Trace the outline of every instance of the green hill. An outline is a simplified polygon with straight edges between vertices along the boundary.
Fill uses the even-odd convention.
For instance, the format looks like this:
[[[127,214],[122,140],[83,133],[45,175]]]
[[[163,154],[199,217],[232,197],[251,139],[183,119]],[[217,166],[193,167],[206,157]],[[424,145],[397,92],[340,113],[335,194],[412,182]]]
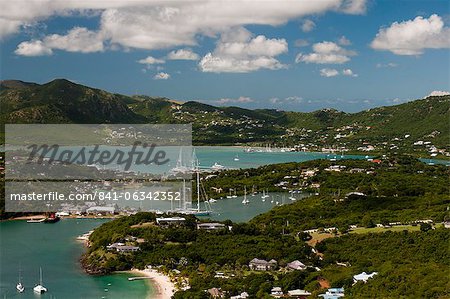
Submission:
[[[41,85],[16,81],[3,81],[1,85],[0,99],[1,109],[0,119],[5,123],[99,123],[132,122],[144,122],[144,118],[132,112],[128,107],[126,103],[127,97],[76,84],[64,79],[57,79],[48,83]]]
[[[145,96],[128,96],[115,94],[81,85],[62,79],[58,79],[42,85],[14,80],[1,81],[0,90],[0,118],[3,123],[184,123],[192,123],[194,130],[193,142],[199,145],[203,144],[220,145],[245,144],[253,146],[287,146],[302,145],[304,150],[319,151],[323,148],[345,149],[355,152],[360,152],[373,145],[373,152],[385,152],[391,150],[399,152],[415,152],[423,156],[432,146],[442,149],[441,158],[448,152],[450,145],[450,96],[430,97],[394,106],[380,107],[356,113],[346,113],[330,109],[324,109],[308,113],[279,111],[274,109],[259,109],[253,110],[236,107],[217,107],[202,103],[190,101],[183,103],[172,101],[166,98]],[[412,145],[418,141],[429,142],[428,147]]]

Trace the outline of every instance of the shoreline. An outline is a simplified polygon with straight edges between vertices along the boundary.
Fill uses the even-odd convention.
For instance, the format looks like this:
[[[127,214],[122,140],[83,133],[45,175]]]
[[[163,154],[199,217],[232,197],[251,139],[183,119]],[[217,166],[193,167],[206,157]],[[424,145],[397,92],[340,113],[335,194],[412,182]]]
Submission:
[[[170,299],[175,291],[175,285],[171,281],[169,277],[155,270],[151,269],[140,270],[136,269],[132,269],[132,270],[124,272],[139,276],[144,276],[149,278],[147,284],[148,282],[151,286],[152,291],[147,294],[146,299]]]
[[[88,216],[90,215],[82,216],[74,215],[71,215],[67,216],[61,216],[60,218],[61,220],[66,219],[77,219],[81,220],[86,219],[114,219],[118,218],[124,215],[104,216]],[[35,215],[30,215],[20,216],[9,218],[3,219],[0,221],[12,221],[21,220],[42,219],[47,217],[47,216],[43,214],[39,214]]]

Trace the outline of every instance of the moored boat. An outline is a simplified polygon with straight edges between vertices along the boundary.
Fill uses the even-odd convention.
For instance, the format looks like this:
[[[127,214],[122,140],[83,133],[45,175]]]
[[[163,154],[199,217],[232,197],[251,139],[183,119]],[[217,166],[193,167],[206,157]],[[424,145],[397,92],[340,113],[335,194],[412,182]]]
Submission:
[[[35,293],[40,294],[47,292],[47,287],[46,289],[43,285],[42,278],[42,268],[40,268],[40,280],[39,284],[34,287],[33,290]]]

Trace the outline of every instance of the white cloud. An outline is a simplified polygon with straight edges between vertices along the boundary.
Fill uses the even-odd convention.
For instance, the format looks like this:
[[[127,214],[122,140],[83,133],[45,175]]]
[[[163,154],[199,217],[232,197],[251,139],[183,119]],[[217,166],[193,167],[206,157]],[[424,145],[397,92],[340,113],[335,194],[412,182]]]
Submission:
[[[274,97],[269,99],[269,102],[276,105],[282,105],[297,104],[302,103],[304,99],[302,97],[296,96],[291,96],[283,98]]]
[[[255,101],[249,97],[241,96],[238,98],[223,98],[216,101],[215,101],[216,103],[221,105],[225,104],[242,103],[250,103]]]
[[[249,25],[263,25],[276,26],[284,24],[291,20],[330,11],[339,11],[351,14],[358,13],[363,13],[362,5],[354,4],[365,2],[352,0],[288,1],[284,3],[278,1],[259,1],[237,0],[231,5],[225,1],[200,0],[196,1],[120,0],[104,0],[100,1],[80,0],[17,0],[13,1],[3,1],[0,13],[0,38],[19,32],[24,25],[39,21],[41,22],[53,16],[65,16],[75,15],[79,16],[100,15],[100,26],[94,30],[103,43],[111,43],[110,47],[115,46],[126,49],[131,48],[152,50],[185,46],[192,46],[197,44],[197,37],[203,36],[214,37],[233,27]]]
[[[154,80],[166,80],[170,78],[171,77],[170,74],[164,72],[160,72],[156,74],[153,77]]]
[[[180,50],[172,51],[167,55],[167,59],[172,60],[197,60],[200,58],[198,54],[194,52],[190,49],[178,49]]]
[[[305,54],[299,53],[296,57],[296,58],[295,62],[298,63],[303,62],[307,63],[326,64],[342,64],[349,61],[351,59],[350,58],[344,55],[332,54],[325,54],[315,53]]]
[[[365,0],[347,0],[343,2],[341,6],[341,11],[350,14],[363,14],[366,12],[367,8],[367,1]]]
[[[334,69],[325,68],[320,70],[320,75],[324,77],[333,77],[339,75],[339,72],[335,69]]]
[[[68,32],[67,35],[60,35],[56,34],[50,35],[44,38],[44,42],[49,48],[63,50],[71,52],[79,52],[86,53],[103,51],[104,47],[102,37],[96,32],[91,31],[86,28],[79,27],[75,27]]]
[[[332,42],[329,42],[325,41],[323,42],[314,44],[313,46],[313,50],[318,53],[325,54],[329,54],[333,53],[343,55],[345,55],[352,56],[357,54],[353,51],[347,50],[343,48]]]
[[[378,68],[393,68],[398,66],[398,64],[390,62],[391,63],[382,64],[384,63],[377,63],[376,66]]]
[[[425,49],[431,49],[450,48],[450,28],[444,26],[444,22],[440,16],[433,14],[428,19],[421,16],[416,17],[415,19],[402,22],[395,22],[386,28],[381,28],[372,42],[371,47],[377,50],[387,50],[398,55],[419,55],[423,53]]]
[[[343,69],[342,71],[342,75],[346,76],[357,77],[358,77],[358,74],[352,73],[354,72],[350,69]]]
[[[314,44],[312,48],[314,52],[313,53],[305,54],[299,53],[296,57],[295,62],[298,63],[303,62],[307,63],[326,64],[342,64],[349,61],[351,56],[356,55],[356,52],[347,50],[333,42],[324,41],[319,43]]]
[[[33,41],[21,42],[18,46],[14,53],[18,55],[25,56],[37,56],[50,55],[52,54],[52,50],[45,45],[42,41],[37,40]]]
[[[269,69],[274,70],[287,67],[280,62],[274,57],[288,51],[288,45],[285,39],[269,39],[262,35],[253,37],[252,33],[242,27],[233,29],[222,34],[221,38],[218,42],[214,51],[204,56],[199,63],[199,68],[204,72],[213,72],[217,73],[226,72],[244,73],[254,71],[261,69]]]
[[[426,97],[435,96],[445,96],[450,95],[450,92],[446,91],[433,91]]]
[[[17,55],[28,56],[34,56],[51,55],[54,49],[63,50],[71,52],[77,52],[86,53],[104,51],[104,45],[100,34],[81,27],[74,27],[65,35],[52,34],[47,36],[42,40],[36,40],[28,42],[23,42],[19,44],[15,52]]]
[[[307,19],[302,23],[301,27],[301,30],[304,32],[310,32],[315,29],[316,25],[312,20]]]
[[[149,56],[144,59],[139,60],[138,62],[141,64],[151,65],[156,64],[163,64],[166,62],[162,59],[158,59],[151,56]]]
[[[343,69],[340,73],[338,70],[334,69],[326,68],[324,68],[320,70],[320,75],[323,77],[334,77],[340,75],[352,77],[358,77],[358,74],[356,74],[350,69]]]
[[[347,46],[351,45],[351,41],[344,36],[343,36],[339,38],[338,43],[339,45],[343,46]]]
[[[0,18],[0,40],[5,37],[14,33],[18,32],[20,27],[22,26],[22,22],[15,20],[11,20]]]

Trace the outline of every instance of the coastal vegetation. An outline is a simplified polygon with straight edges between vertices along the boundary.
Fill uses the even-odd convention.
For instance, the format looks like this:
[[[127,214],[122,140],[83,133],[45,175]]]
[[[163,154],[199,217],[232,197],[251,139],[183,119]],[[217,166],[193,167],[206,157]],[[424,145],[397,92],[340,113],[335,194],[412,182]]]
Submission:
[[[251,222],[257,225],[275,225],[279,230],[289,222],[289,226],[284,229],[306,229],[335,226],[344,231],[349,225],[372,226],[378,223],[400,222],[405,223],[419,219],[431,219],[437,222],[442,222],[448,213],[450,187],[448,183],[449,169],[441,165],[429,165],[407,156],[395,156],[390,158],[380,159],[380,163],[356,160],[343,160],[337,161],[317,160],[300,163],[289,163],[263,166],[255,169],[233,170],[222,172],[203,182],[206,191],[221,186],[222,194],[211,190],[209,196],[225,196],[230,188],[237,189],[240,194],[246,185],[248,191],[254,186],[259,193],[263,190],[276,191],[291,191],[296,190],[313,195],[290,205],[279,206],[264,214],[256,217]]]
[[[85,268],[91,274],[102,274],[135,267],[142,269],[149,265],[175,277],[179,287],[186,286],[182,282],[188,281],[190,289],[181,288],[173,298],[209,298],[206,290],[216,288],[228,297],[245,291],[253,298],[267,298],[273,287],[281,287],[283,293],[295,289],[306,289],[315,298],[327,287],[344,287],[346,298],[448,298],[448,273],[450,231],[439,223],[448,221],[448,206],[450,202],[448,186],[448,168],[439,165],[430,166],[408,157],[399,156],[384,159],[379,163],[363,161],[343,161],[333,162],[323,160],[265,166],[257,169],[226,171],[211,179],[207,184],[256,185],[262,180],[268,182],[264,186],[279,182],[280,175],[293,177],[295,172],[304,172],[315,169],[314,174],[309,176],[306,181],[320,184],[319,194],[278,207],[245,223],[223,222],[225,228],[214,230],[202,230],[197,227],[199,220],[192,216],[183,215],[184,221],[175,225],[160,225],[155,218],[167,216],[143,213],[120,218],[104,224],[93,232],[89,240],[90,247],[81,260]],[[258,272],[249,265],[254,258],[275,261],[277,267]],[[127,253],[113,252],[106,247],[115,242],[138,246],[140,251]],[[353,276],[362,272],[378,272],[376,276],[365,283],[353,283]],[[300,270],[292,270],[288,265],[297,259],[306,266]],[[329,171],[331,166],[339,166],[340,171]],[[357,168],[365,171],[349,171]],[[398,230],[389,230],[398,226]],[[378,230],[369,229],[376,226]]]

